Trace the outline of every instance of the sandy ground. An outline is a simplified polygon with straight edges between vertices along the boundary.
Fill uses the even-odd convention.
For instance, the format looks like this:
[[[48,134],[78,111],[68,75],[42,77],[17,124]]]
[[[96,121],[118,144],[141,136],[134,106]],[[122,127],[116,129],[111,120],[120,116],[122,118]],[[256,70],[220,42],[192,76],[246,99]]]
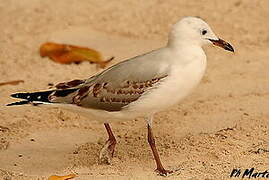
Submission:
[[[78,174],[77,180],[92,179],[163,179],[154,173],[155,163],[146,140],[146,126],[143,119],[111,124],[118,141],[112,165],[99,165],[97,157],[107,137],[104,127],[93,117],[85,117],[59,109],[45,109],[29,106],[8,108],[3,105],[12,101],[9,97],[12,92],[37,90],[47,88],[49,83],[56,83],[77,78],[86,78],[101,70],[94,65],[86,62],[79,65],[61,65],[39,57],[38,50],[41,43],[48,41],[64,42],[91,47],[101,51],[105,57],[116,56],[112,64],[165,45],[170,26],[185,15],[202,16],[220,37],[233,44],[236,50],[235,55],[219,48],[209,47],[205,49],[208,56],[208,67],[205,77],[197,89],[180,104],[173,107],[169,110],[157,114],[154,123],[157,145],[166,168],[181,168],[178,172],[166,179],[216,180],[228,178],[233,168],[249,168],[254,167],[261,172],[269,168],[269,58],[269,0],[236,0],[219,1],[215,0],[149,0],[145,1],[117,0],[45,0],[0,0],[0,64],[1,68],[0,73],[1,81],[22,79],[26,82],[15,86],[1,86],[0,135],[0,180],[26,180],[46,179],[53,174],[63,175],[73,173]]]

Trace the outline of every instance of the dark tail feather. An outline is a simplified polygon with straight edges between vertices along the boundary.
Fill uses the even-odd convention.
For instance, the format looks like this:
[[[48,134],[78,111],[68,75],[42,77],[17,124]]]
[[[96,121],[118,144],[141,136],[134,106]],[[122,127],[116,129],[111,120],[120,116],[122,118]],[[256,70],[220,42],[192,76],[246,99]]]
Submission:
[[[11,103],[6,105],[7,106],[19,105],[23,105],[31,103],[29,102],[31,101],[23,100],[25,101],[20,101]]]
[[[29,102],[37,101],[42,102],[49,102],[49,99],[48,98],[51,93],[55,91],[53,90],[49,91],[43,91],[39,92],[27,93],[16,93],[11,95],[11,97],[22,99],[23,99]],[[21,101],[24,102],[26,101]]]
[[[49,95],[51,95],[54,91],[55,93],[54,95],[58,97],[64,97],[77,90],[77,88],[73,88],[75,89],[54,90],[42,91],[38,92],[26,93],[19,93],[11,94],[11,97],[21,99],[23,99],[23,101],[16,102],[9,104],[7,104],[7,106],[20,105],[28,104],[37,105],[45,103],[51,103],[49,100]]]
[[[32,101],[22,100],[24,101],[19,101],[11,103],[6,105],[7,106],[21,105],[30,104],[34,106],[37,106],[41,104],[45,104],[41,102],[30,102]]]

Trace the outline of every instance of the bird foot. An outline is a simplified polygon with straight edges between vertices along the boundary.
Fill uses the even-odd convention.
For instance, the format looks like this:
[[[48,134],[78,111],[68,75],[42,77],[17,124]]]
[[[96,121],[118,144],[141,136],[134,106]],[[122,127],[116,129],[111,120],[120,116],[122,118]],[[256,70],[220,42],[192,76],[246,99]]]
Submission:
[[[108,140],[104,146],[101,150],[99,156],[99,163],[101,164],[105,164],[109,165],[111,164],[114,152],[114,150],[116,143],[113,141]]]
[[[154,171],[157,172],[158,175],[163,176],[165,177],[170,175],[178,171],[179,171],[179,169],[173,170],[167,170],[163,168],[159,168],[158,170],[158,168]]]

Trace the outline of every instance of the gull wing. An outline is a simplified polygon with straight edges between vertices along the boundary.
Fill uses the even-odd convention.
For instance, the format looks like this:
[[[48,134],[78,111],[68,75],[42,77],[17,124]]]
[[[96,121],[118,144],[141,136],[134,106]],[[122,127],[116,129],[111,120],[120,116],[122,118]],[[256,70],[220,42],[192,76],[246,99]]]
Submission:
[[[124,61],[111,67],[97,75],[85,80],[76,80],[69,82],[56,85],[57,90],[49,95],[49,102],[74,104],[86,108],[100,109],[108,111],[118,111],[125,106],[135,101],[145,93],[158,86],[158,84],[168,76],[170,68],[167,62],[163,60],[153,51],[151,53]]]

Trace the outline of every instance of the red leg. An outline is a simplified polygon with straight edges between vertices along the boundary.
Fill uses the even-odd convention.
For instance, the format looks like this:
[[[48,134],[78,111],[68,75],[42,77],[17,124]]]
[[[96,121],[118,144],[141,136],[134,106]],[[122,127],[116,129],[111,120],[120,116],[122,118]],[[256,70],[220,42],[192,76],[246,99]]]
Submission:
[[[155,141],[152,131],[151,127],[148,123],[147,129],[148,127],[148,142],[150,146],[153,153],[154,158],[156,162],[157,167],[156,170],[159,174],[159,175],[163,176],[167,176],[168,174],[173,173],[173,171],[165,170],[161,162],[157,149],[155,143]]]
[[[108,147],[111,152],[111,157],[113,157],[115,147],[117,142],[116,143],[116,139],[115,136],[114,136],[109,124],[108,123],[104,123],[106,129],[109,137],[107,141],[108,143],[109,141],[109,145]]]
[[[111,164],[111,160],[114,154],[114,152],[116,144],[116,138],[114,136],[109,124],[108,123],[104,123],[104,125],[107,131],[108,135],[108,141],[107,139],[106,143],[100,152],[100,154],[99,158],[101,163],[106,164]]]

